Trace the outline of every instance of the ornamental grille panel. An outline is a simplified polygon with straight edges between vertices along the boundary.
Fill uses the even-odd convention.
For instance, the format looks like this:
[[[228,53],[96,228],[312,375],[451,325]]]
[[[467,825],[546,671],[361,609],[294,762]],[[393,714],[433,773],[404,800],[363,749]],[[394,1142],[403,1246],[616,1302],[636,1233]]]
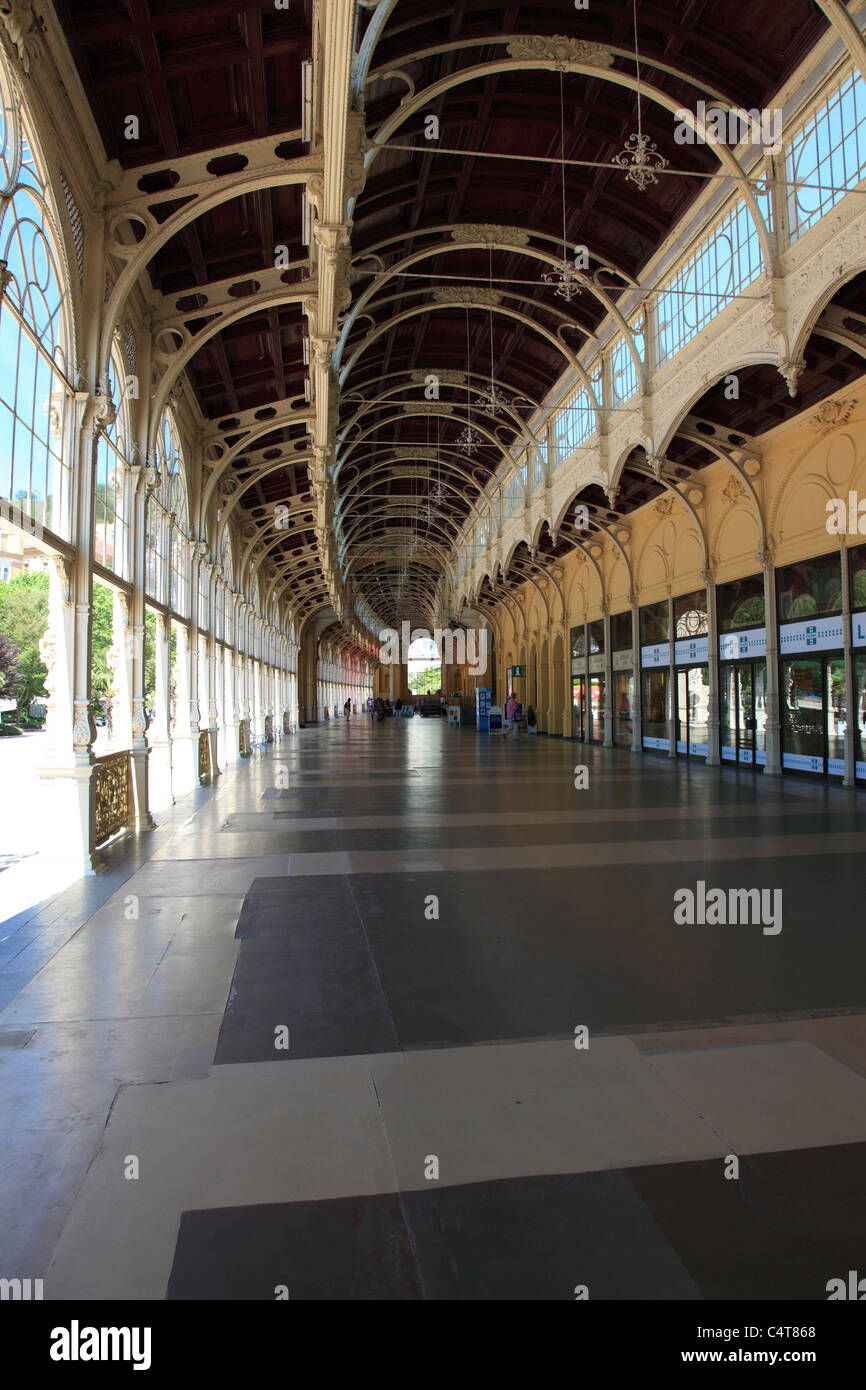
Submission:
[[[127,827],[130,811],[130,786],[129,753],[125,751],[96,759],[91,783],[92,809],[92,831],[93,849],[99,846]]]
[[[209,783],[211,774],[210,751],[210,743],[207,731],[201,731],[199,735],[199,779],[203,786]]]

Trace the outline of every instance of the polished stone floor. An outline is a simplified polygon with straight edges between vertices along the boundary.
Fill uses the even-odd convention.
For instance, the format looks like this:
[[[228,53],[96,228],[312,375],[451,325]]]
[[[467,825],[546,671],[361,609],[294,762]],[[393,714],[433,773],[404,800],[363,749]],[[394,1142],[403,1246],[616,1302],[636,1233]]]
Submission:
[[[46,1298],[273,1299],[278,1288],[293,1299],[574,1299],[577,1287],[608,1299],[826,1299],[826,1282],[862,1265],[866,1234],[866,943],[862,907],[865,792],[539,737],[512,742],[445,727],[439,720],[372,723],[366,717],[308,728],[186,798],[140,844],[112,848],[108,872],[4,923],[0,938],[0,1277],[44,1277]],[[723,924],[675,921],[675,893],[781,889],[781,916]],[[589,788],[575,789],[574,764],[589,767]]]

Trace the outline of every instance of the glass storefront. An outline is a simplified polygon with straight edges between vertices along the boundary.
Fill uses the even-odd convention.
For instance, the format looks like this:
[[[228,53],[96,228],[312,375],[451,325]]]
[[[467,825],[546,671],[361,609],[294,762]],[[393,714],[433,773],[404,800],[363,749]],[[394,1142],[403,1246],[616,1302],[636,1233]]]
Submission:
[[[779,611],[780,687],[782,762],[784,769],[837,776],[844,775],[844,742],[848,719],[845,668],[842,652],[845,636],[842,614],[842,574],[840,553],[836,552],[780,568],[777,572]]]
[[[854,655],[855,698],[854,706],[856,715],[854,733],[855,737],[854,752],[856,777],[866,778],[866,653],[859,653]]]
[[[722,760],[750,766],[763,765],[765,761],[766,737],[766,662],[725,662],[720,669],[720,739]]]
[[[840,776],[844,775],[844,740],[847,723],[847,697],[844,659],[840,656],[804,656],[784,660],[781,665],[781,710],[783,767],[789,770],[804,771]]]
[[[763,575],[758,574],[719,586],[716,591],[720,653],[720,753],[722,761],[755,768],[766,763],[766,660],[765,596]]]
[[[614,691],[613,720],[613,741],[615,745],[631,748],[633,739],[635,684],[633,668],[633,641],[632,612],[628,611],[612,615],[610,622]]]
[[[709,677],[708,665],[677,669],[677,753],[684,756],[708,757]]]
[[[589,737],[591,741],[602,743],[604,738],[604,720],[606,685],[604,673],[590,674],[589,681]]]
[[[669,749],[667,710],[669,668],[646,669],[642,673],[642,734],[644,746],[651,748]]]
[[[632,747],[633,730],[634,676],[631,671],[614,673],[615,702],[614,707],[614,744],[628,748]]]
[[[585,740],[585,677],[572,675],[573,717],[573,737],[581,741]]]

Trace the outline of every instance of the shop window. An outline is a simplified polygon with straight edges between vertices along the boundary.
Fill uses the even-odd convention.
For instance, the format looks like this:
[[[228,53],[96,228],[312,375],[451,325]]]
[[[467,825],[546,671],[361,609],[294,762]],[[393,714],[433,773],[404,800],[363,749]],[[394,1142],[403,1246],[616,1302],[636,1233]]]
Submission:
[[[746,577],[718,587],[717,592],[717,605],[719,629],[722,633],[765,626],[765,610],[763,577],[759,575]]]
[[[708,620],[706,590],[701,590],[675,598],[674,605],[676,639],[680,640],[708,634]]]
[[[780,622],[793,622],[815,616],[826,616],[839,613],[842,609],[841,570],[840,558],[838,552],[781,568],[777,573],[779,613]]]
[[[611,619],[612,637],[612,650],[617,651],[630,650],[632,646],[632,615],[630,611],[613,615]]]
[[[658,603],[646,606],[640,610],[640,627],[641,645],[646,646],[669,641],[669,612],[667,599]]]

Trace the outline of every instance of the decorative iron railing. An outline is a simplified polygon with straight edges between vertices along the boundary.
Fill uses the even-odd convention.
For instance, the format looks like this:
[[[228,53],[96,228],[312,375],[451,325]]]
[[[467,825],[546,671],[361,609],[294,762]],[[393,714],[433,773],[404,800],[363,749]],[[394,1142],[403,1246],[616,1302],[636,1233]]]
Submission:
[[[92,847],[96,848],[127,827],[130,816],[130,756],[128,750],[95,759],[91,783],[91,809]]]
[[[209,736],[207,731],[200,731],[199,738],[199,779],[202,785],[206,785],[210,782],[211,774],[210,741]]]

